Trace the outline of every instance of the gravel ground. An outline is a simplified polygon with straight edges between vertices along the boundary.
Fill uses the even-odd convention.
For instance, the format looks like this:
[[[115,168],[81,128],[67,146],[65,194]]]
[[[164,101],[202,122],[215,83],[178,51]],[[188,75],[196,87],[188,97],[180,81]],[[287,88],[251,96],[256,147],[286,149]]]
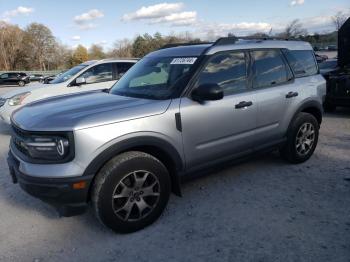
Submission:
[[[18,185],[11,184],[6,164],[9,136],[9,128],[0,123],[0,261],[183,261],[317,261],[350,261],[350,111],[345,109],[332,114],[326,115],[321,129],[319,144],[313,157],[306,163],[299,165],[291,165],[281,160],[277,154],[273,153],[258,157],[213,174],[183,184],[183,198],[172,196],[167,209],[162,217],[153,225],[139,232],[126,235],[115,234],[98,223],[91,211],[81,216],[69,218],[60,218],[51,207],[23,192]],[[0,88],[0,94],[6,91],[13,88]]]

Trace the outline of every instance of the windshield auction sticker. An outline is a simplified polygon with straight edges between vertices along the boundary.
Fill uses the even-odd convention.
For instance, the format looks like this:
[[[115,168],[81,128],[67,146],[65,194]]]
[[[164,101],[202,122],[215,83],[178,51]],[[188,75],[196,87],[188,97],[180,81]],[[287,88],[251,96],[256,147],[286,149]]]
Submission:
[[[171,62],[171,64],[175,64],[173,65],[180,64],[194,64],[197,59],[196,57],[186,57],[182,58],[174,58]]]

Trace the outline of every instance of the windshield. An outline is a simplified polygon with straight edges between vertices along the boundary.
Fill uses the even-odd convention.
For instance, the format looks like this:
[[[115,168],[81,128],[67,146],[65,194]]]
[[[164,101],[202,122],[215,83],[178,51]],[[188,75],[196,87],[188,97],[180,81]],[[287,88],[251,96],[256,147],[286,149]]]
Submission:
[[[131,68],[111,89],[110,93],[117,95],[161,100],[170,98],[182,91],[189,79],[191,74],[191,70],[198,57],[148,57],[144,58]]]
[[[337,61],[325,61],[321,63],[319,63],[319,68],[322,69],[332,69],[337,67]]]
[[[59,74],[56,78],[51,81],[50,80],[50,84],[56,84],[64,82],[68,80],[73,76],[79,72],[83,69],[87,67],[87,65],[78,65],[61,74]]]

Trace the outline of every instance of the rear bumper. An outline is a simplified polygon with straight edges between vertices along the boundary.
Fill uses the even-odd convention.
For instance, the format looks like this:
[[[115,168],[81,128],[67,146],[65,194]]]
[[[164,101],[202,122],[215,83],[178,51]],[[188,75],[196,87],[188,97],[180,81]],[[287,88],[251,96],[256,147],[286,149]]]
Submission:
[[[19,162],[10,151],[7,160],[13,183],[19,183],[22,189],[29,194],[46,202],[55,207],[61,216],[72,216],[81,214],[85,212],[88,205],[88,195],[93,176],[88,176],[69,178],[41,178],[29,176],[23,173],[19,169]],[[85,187],[82,189],[74,189],[72,185],[79,182],[85,182]]]

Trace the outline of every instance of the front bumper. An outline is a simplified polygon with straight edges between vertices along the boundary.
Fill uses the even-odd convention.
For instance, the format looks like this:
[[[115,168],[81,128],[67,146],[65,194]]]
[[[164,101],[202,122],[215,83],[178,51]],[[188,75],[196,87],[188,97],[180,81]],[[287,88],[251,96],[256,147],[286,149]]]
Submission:
[[[48,203],[55,207],[61,216],[72,216],[84,213],[88,205],[88,198],[90,185],[94,176],[86,176],[66,178],[44,178],[29,176],[23,173],[19,169],[19,161],[15,158],[10,151],[7,160],[13,183],[18,183],[25,192]],[[73,188],[73,185],[80,182],[85,183],[85,187],[80,189]],[[48,172],[51,170],[47,164]]]

